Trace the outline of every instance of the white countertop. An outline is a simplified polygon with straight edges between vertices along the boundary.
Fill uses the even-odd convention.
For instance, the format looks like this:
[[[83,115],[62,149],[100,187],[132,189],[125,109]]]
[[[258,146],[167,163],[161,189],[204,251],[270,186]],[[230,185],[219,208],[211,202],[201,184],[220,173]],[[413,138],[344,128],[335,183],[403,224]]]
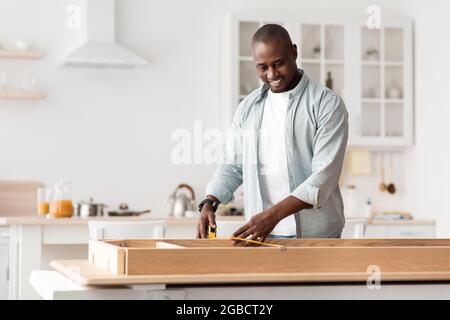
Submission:
[[[36,216],[0,217],[0,226],[15,225],[15,224],[38,225],[52,225],[65,224],[80,225],[87,224],[89,220],[112,221],[137,221],[166,220],[169,224],[174,225],[195,224],[198,222],[198,218],[183,218],[164,216],[156,216],[152,214],[144,214],[140,216],[130,217],[96,217],[82,218],[78,217],[66,218],[48,218]],[[413,219],[414,220],[370,220],[367,224],[372,225],[435,225],[436,224],[435,220],[428,219],[426,220]],[[217,221],[243,221],[245,220],[244,216],[217,216]]]
[[[427,219],[419,220],[421,219],[414,219],[410,220],[370,220],[367,224],[374,225],[422,225],[427,224],[427,225],[431,224],[435,226],[436,222],[435,220]]]
[[[28,225],[52,225],[65,224],[80,225],[87,224],[89,220],[108,221],[141,221],[162,220],[166,220],[171,225],[195,224],[198,222],[198,218],[184,218],[155,216],[151,214],[144,214],[144,215],[132,217],[96,217],[82,218],[78,217],[66,218],[48,218],[36,216],[3,217],[0,216],[0,226],[23,224]],[[217,221],[243,221],[245,220],[243,216],[217,216]]]

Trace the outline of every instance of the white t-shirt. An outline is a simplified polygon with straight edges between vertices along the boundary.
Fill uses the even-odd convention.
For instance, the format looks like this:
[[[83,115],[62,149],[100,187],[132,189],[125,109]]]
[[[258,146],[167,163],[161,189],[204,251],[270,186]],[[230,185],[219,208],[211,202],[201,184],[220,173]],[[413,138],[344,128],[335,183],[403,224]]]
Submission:
[[[291,91],[279,93],[274,93],[269,89],[267,98],[265,102],[263,117],[261,127],[261,131],[259,149],[259,155],[260,168],[259,181],[264,210],[284,199],[290,195],[285,139],[286,125],[285,127],[287,109],[289,101],[289,95]],[[289,236],[296,235],[296,224],[294,215],[291,215],[279,222],[271,233],[273,235],[278,235]]]

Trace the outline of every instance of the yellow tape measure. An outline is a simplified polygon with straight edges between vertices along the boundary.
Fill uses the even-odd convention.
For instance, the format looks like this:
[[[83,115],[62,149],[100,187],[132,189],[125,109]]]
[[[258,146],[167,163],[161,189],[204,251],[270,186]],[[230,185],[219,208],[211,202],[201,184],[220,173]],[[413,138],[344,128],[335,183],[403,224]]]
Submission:
[[[267,243],[254,240],[251,240],[238,237],[230,237],[228,238],[221,238],[223,239],[248,242],[261,245],[264,246],[273,247],[277,247],[281,249],[283,251],[287,249],[284,245],[274,244]],[[207,238],[209,239],[213,239],[217,237],[217,228],[218,227],[214,228],[209,225],[208,226],[208,231]]]
[[[208,233],[207,238],[209,239],[216,238],[217,236],[217,228],[214,228],[209,225],[208,226]]]

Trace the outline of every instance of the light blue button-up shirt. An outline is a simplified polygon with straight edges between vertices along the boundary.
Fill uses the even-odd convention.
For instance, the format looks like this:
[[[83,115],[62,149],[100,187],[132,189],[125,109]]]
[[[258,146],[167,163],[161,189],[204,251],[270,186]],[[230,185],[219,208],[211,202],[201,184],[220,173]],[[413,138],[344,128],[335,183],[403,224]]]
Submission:
[[[305,209],[295,214],[297,238],[339,237],[345,222],[342,198],[338,184],[342,168],[348,136],[348,114],[343,100],[331,90],[312,80],[302,71],[303,75],[299,83],[290,95],[286,118],[286,129],[285,136],[290,194],[314,207],[310,209]],[[254,214],[264,211],[259,182],[258,146],[264,106],[269,88],[266,84],[250,93],[239,105],[232,121],[232,138],[227,144],[223,158],[207,188],[206,192],[217,197],[223,204],[233,200],[233,193],[243,182],[245,215],[248,221]]]

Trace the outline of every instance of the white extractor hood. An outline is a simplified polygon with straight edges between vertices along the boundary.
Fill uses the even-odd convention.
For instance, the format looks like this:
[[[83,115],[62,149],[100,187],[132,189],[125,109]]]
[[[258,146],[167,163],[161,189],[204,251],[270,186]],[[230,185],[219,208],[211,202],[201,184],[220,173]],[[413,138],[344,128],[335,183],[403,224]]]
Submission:
[[[86,41],[68,56],[64,62],[64,66],[79,67],[108,68],[132,68],[142,66],[148,62],[115,42],[115,31],[114,27],[115,9],[115,0],[86,0],[86,17],[85,21]]]

